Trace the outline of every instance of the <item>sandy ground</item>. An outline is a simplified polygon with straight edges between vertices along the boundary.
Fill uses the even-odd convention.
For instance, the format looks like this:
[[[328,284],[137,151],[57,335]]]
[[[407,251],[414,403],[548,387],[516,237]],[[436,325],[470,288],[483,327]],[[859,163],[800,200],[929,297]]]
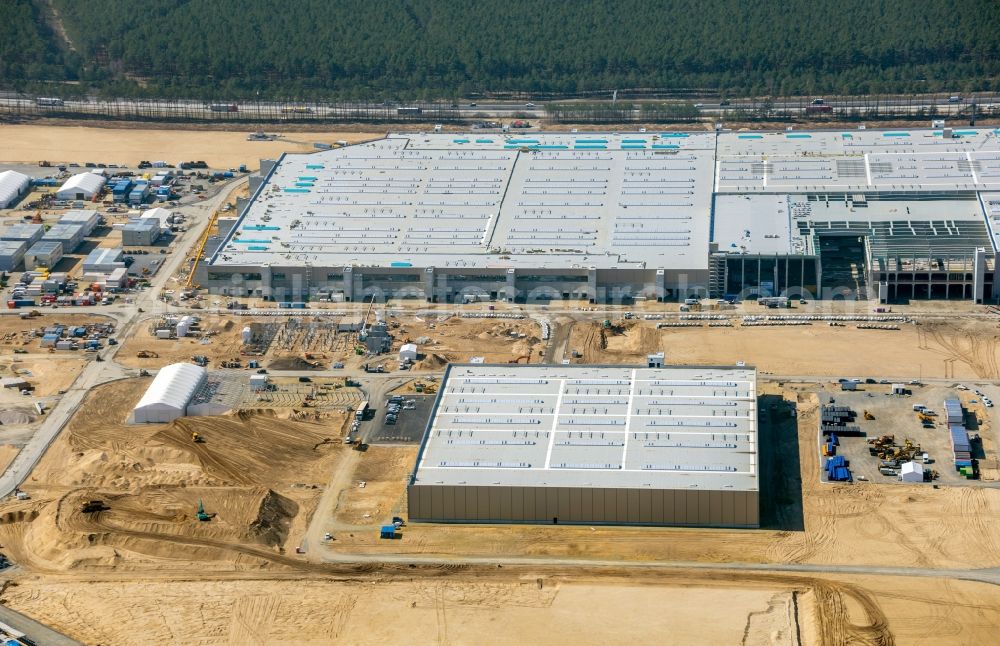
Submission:
[[[126,426],[118,423],[141,396],[149,379],[114,382],[95,390],[22,487],[31,493],[31,514],[39,517],[24,529],[22,549],[4,543],[8,553],[20,552],[18,561],[46,571],[113,565],[127,567],[168,559],[174,549],[197,559],[198,552],[212,560],[220,558],[219,545],[234,544],[247,548],[216,563],[224,569],[240,568],[283,552],[301,510],[312,507],[340,454],[347,450],[339,441],[346,414],[330,414],[320,423],[303,422],[263,413],[206,418],[186,418],[167,425]],[[104,500],[109,508],[97,514],[80,513],[81,503],[94,499]],[[199,522],[194,516],[200,501],[214,517],[210,522]],[[205,439],[202,443],[191,442],[195,430]],[[100,532],[105,539],[93,541],[93,532]],[[14,529],[9,525],[0,525],[0,533]]]
[[[746,628],[756,639],[748,643],[792,646],[794,630],[789,624],[791,592],[775,587],[690,587],[679,585],[654,586],[627,582],[562,582],[539,586],[535,581],[470,581],[459,578],[453,580],[377,583],[370,585],[318,582],[157,582],[155,599],[141,583],[29,584],[6,590],[7,604],[66,630],[86,642],[123,645],[159,643],[228,644],[234,646],[287,643],[302,644],[524,644],[539,643],[557,635],[560,642],[584,644],[625,644],[657,635],[657,644],[739,644]],[[73,620],[83,615],[91,618],[87,623]],[[728,612],[716,612],[724,604]]]
[[[275,158],[284,152],[314,152],[313,142],[332,143],[341,139],[353,143],[380,137],[384,134],[330,131],[288,133],[277,141],[247,141],[247,136],[256,130],[252,125],[240,131],[228,132],[168,128],[154,129],[124,129],[70,126],[22,125],[0,125],[0,141],[4,142],[0,155],[0,161],[30,163],[40,161],[84,163],[88,161],[134,165],[141,160],[163,160],[174,165],[183,160],[204,160],[213,168],[236,167],[243,163],[256,170],[260,158]],[[266,128],[267,133],[281,133],[281,128]]]
[[[859,376],[899,376],[931,378],[1000,378],[1000,331],[993,321],[957,321],[953,323],[935,323],[924,320],[920,325],[904,325],[897,331],[858,329],[854,326],[832,327],[820,322],[809,326],[712,328],[707,327],[655,329],[656,321],[626,322],[624,333],[604,332],[597,323],[581,322],[573,326],[565,356],[576,350],[582,355],[580,363],[644,363],[646,353],[664,351],[667,363],[729,365],[741,360],[763,372],[786,375]]]

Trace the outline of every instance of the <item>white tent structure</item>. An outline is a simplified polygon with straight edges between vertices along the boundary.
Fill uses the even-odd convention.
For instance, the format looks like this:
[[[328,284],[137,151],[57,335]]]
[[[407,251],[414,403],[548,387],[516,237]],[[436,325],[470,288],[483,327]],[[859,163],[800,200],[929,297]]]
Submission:
[[[27,192],[30,187],[31,178],[27,175],[11,170],[0,172],[0,208],[7,208],[15,203]]]
[[[100,191],[106,182],[106,178],[99,174],[87,172],[75,175],[71,177],[57,190],[56,195],[57,199],[64,200],[92,200]]]
[[[911,483],[920,483],[924,482],[924,472],[923,465],[914,461],[903,463],[898,480]]]
[[[207,371],[202,367],[189,364],[178,363],[169,365],[160,370],[141,399],[133,410],[133,423],[166,423],[185,415],[187,406],[195,394],[207,379]]]
[[[408,360],[411,361],[416,361],[418,356],[418,348],[416,344],[408,343],[401,346],[399,353],[399,357],[400,361]]]

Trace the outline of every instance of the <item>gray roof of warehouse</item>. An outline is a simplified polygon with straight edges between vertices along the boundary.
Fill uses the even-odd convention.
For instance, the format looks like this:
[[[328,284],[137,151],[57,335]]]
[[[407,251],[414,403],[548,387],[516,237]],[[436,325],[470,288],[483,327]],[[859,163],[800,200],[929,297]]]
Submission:
[[[414,483],[424,485],[642,488],[756,491],[758,487],[756,400],[756,374],[754,368],[589,366],[580,365],[520,366],[477,364],[451,364],[446,374],[418,458]]]

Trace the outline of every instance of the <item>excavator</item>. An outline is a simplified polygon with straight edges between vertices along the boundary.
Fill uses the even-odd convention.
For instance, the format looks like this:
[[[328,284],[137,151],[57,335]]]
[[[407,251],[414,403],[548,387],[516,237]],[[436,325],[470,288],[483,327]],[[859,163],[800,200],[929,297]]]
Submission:
[[[202,500],[199,500],[197,515],[198,520],[204,522],[210,521],[214,515],[209,514],[205,511],[204,506]]]
[[[191,435],[192,442],[197,443],[204,443],[205,441],[203,437],[197,432],[192,432]]]
[[[864,410],[863,415],[865,420],[874,420],[875,416],[867,410]]]
[[[147,350],[141,350],[137,352],[137,358],[158,358],[159,355],[156,352]]]

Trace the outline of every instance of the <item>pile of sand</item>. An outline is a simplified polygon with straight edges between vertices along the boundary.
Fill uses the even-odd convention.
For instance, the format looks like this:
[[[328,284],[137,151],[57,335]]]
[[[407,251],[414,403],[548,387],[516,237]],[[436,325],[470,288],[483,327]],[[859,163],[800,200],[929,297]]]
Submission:
[[[28,424],[35,421],[35,417],[32,415],[26,412],[18,410],[2,410],[0,413],[0,425],[11,425]]]
[[[445,355],[434,353],[426,353],[423,358],[414,363],[413,367],[418,370],[439,370],[444,369],[451,360]]]

